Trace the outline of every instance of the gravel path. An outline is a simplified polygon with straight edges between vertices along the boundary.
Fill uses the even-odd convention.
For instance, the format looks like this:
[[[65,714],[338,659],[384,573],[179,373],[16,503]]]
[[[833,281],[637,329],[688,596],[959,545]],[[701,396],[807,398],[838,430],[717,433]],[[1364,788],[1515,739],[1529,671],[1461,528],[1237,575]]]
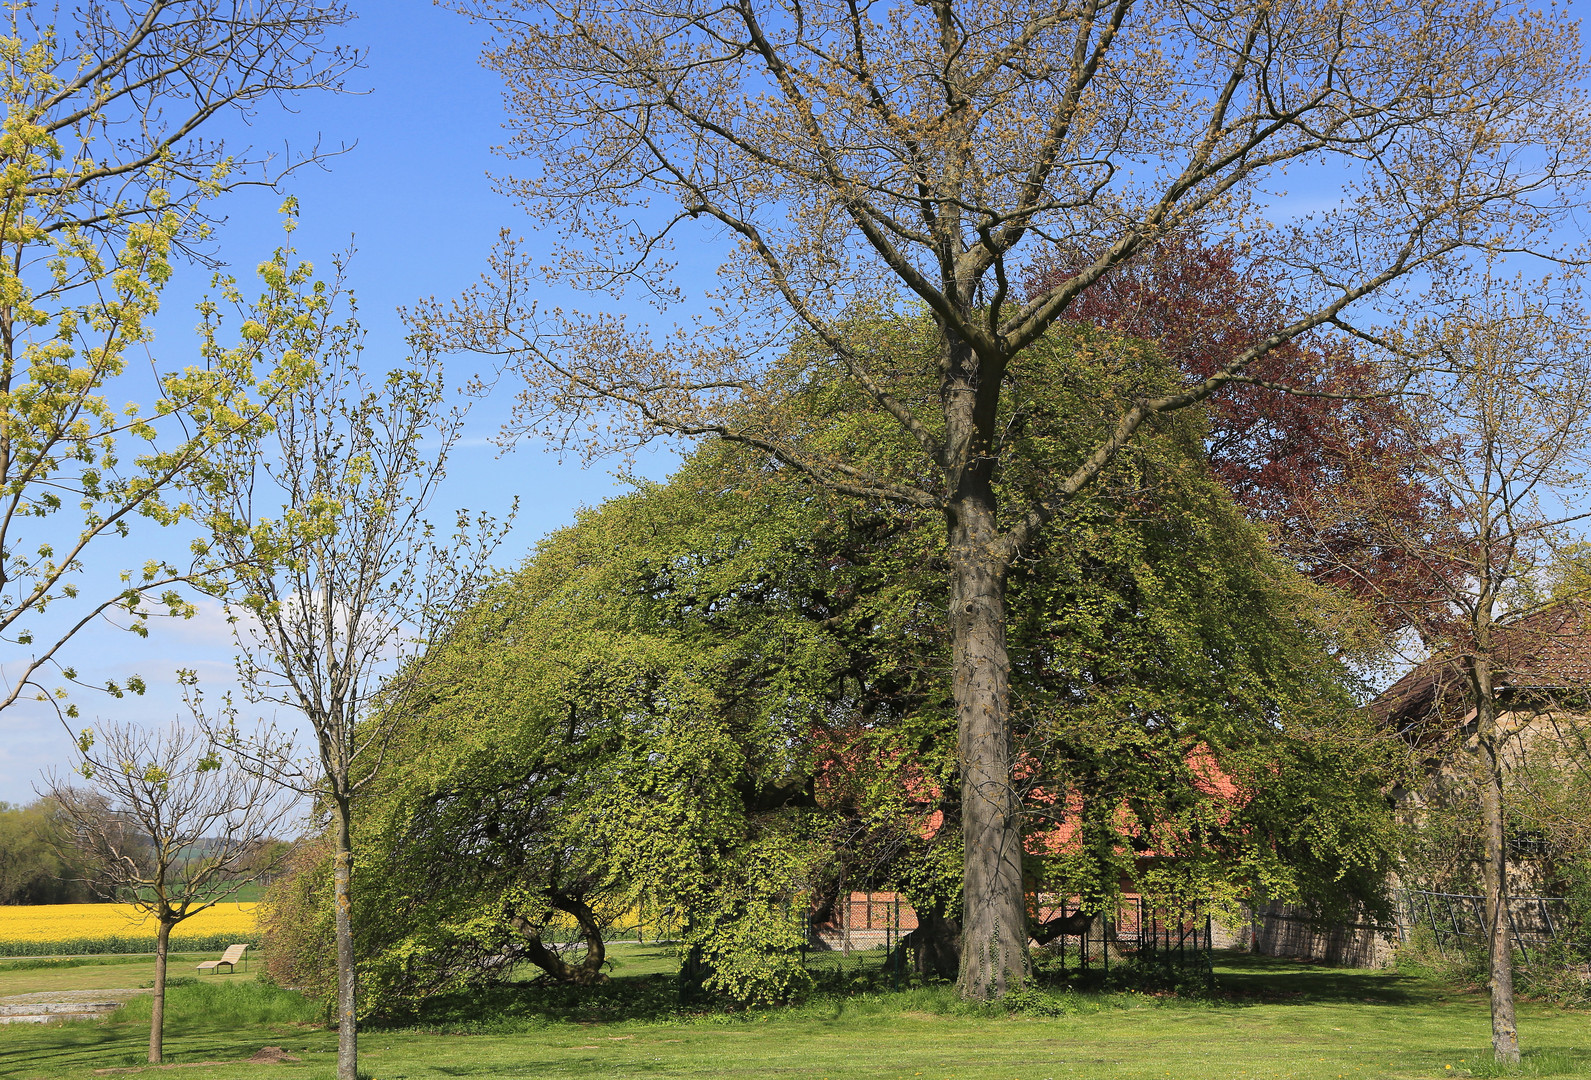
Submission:
[[[87,990],[68,990],[0,996],[0,1025],[16,1023],[39,1023],[53,1021],[95,1019],[108,1016],[128,1000],[150,991],[140,988],[111,988]]]

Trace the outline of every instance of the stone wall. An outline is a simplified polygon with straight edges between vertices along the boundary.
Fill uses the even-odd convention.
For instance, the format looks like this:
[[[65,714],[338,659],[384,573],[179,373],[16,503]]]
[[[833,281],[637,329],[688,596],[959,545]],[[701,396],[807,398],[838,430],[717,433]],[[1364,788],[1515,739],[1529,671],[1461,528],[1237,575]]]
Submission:
[[[1302,908],[1271,902],[1242,924],[1218,927],[1212,937],[1214,947],[1248,950],[1265,955],[1319,961],[1338,966],[1359,967],[1386,967],[1392,964],[1399,933],[1398,928],[1365,921],[1322,923],[1309,917]]]

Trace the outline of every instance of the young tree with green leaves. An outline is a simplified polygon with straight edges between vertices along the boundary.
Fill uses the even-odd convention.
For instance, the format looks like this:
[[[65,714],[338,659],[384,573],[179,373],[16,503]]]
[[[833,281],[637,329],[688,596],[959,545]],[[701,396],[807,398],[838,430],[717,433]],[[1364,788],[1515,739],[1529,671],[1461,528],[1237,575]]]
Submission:
[[[259,269],[264,291],[251,302],[229,281],[220,302],[205,307],[208,353],[227,359],[237,353],[218,344],[223,323],[234,317],[248,342],[272,325],[286,330],[259,338],[276,363],[296,376],[269,408],[270,425],[218,447],[198,513],[211,532],[211,555],[234,569],[228,604],[234,622],[239,680],[248,703],[278,705],[302,716],[316,738],[313,758],[296,760],[290,739],[273,727],[257,738],[236,729],[231,701],[222,709],[217,737],[273,779],[315,799],[329,818],[335,844],[333,887],[338,983],[338,1077],[356,1080],[358,1011],[353,926],[353,804],[380,772],[392,731],[387,718],[423,686],[424,669],[413,662],[444,639],[457,612],[469,607],[507,525],[459,511],[453,537],[439,537],[425,516],[462,430],[463,411],[448,406],[441,367],[434,354],[420,351],[377,379],[362,367],[363,336],[339,272],[331,284],[315,279],[312,268],[284,248]]]
[[[226,116],[246,119],[300,91],[337,90],[358,56],[328,44],[328,36],[350,18],[340,2],[277,0],[241,5],[221,0],[95,0],[67,9],[29,2],[10,5],[0,23],[0,91],[7,125],[0,147],[0,448],[0,639],[7,643],[1,710],[28,694],[59,702],[79,676],[61,658],[69,640],[102,619],[144,635],[151,614],[190,615],[194,609],[178,587],[214,588],[210,560],[154,557],[116,575],[114,542],[142,524],[171,525],[191,514],[183,488],[203,478],[219,446],[257,430],[274,373],[259,369],[259,349],[244,348],[202,363],[172,363],[152,355],[153,321],[179,258],[206,260],[224,194],[246,186],[275,183],[296,166],[325,157],[317,149],[277,163],[208,134]],[[144,689],[135,678],[103,687],[114,695]],[[264,339],[280,328],[264,324]]]
[[[218,755],[202,732],[175,725],[163,732],[149,732],[127,723],[102,723],[78,736],[76,774],[86,787],[59,775],[49,777],[49,796],[59,808],[69,842],[91,862],[102,898],[132,905],[156,920],[155,970],[148,1061],[157,1064],[162,1060],[164,1010],[170,933],[178,924],[227,899],[275,868],[262,858],[293,807],[272,782]]]
[[[1407,444],[1420,450],[1399,465],[1421,479],[1448,511],[1434,520],[1412,522],[1388,510],[1376,485],[1364,484],[1333,508],[1321,508],[1323,526],[1344,518],[1419,565],[1429,588],[1423,594],[1379,597],[1378,603],[1402,609],[1409,625],[1418,631],[1423,679],[1396,685],[1377,705],[1417,745],[1426,739],[1464,742],[1473,755],[1472,792],[1478,808],[1493,1051],[1498,1062],[1517,1063],[1520,1056],[1514,1001],[1512,928],[1509,913],[1508,833],[1510,756],[1517,758],[1519,730],[1502,725],[1508,683],[1525,677],[1551,641],[1541,619],[1558,600],[1531,592],[1537,573],[1551,564],[1555,547],[1573,538],[1572,524],[1588,515],[1587,448],[1591,441],[1591,359],[1582,337],[1583,313],[1564,298],[1514,282],[1488,281],[1477,299],[1428,315],[1413,328],[1411,348],[1430,358],[1430,368],[1416,384],[1421,408],[1409,412],[1419,434]]]

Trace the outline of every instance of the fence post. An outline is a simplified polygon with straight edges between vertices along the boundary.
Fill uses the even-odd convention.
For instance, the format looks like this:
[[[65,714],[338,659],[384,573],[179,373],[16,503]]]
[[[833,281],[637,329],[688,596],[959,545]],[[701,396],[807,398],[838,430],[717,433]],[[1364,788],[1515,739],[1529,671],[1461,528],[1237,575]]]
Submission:
[[[850,942],[851,908],[852,904],[850,891],[845,889],[842,882],[842,901],[843,905],[841,923],[842,951],[842,971],[844,966],[843,962],[849,958],[850,952]]]
[[[901,916],[901,900],[898,890],[895,895],[893,920],[895,936],[894,955],[894,966],[892,978],[892,987],[898,990],[903,960]]]
[[[1426,912],[1432,928],[1440,953],[1446,959],[1445,946],[1440,929],[1437,922],[1434,901],[1428,892],[1424,897]]]
[[[1548,928],[1549,934],[1555,941],[1559,935],[1554,922],[1550,914],[1545,898],[1536,897],[1537,903],[1542,913],[1545,924]]]
[[[1215,979],[1213,971],[1213,922],[1211,914],[1207,910],[1205,924],[1204,958],[1207,977],[1207,991],[1213,993],[1215,988]]]
[[[805,906],[801,917],[802,929],[801,944],[799,950],[803,970],[809,970],[809,954],[816,929],[816,924],[814,907],[810,893],[805,893]]]
[[[1101,945],[1102,975],[1108,978],[1109,962],[1109,931],[1110,921],[1107,919],[1102,921]]]
[[[1452,897],[1444,893],[1444,899],[1449,919],[1453,929],[1454,938],[1457,949],[1462,953],[1464,936],[1455,913]]]
[[[1505,894],[1503,900],[1503,913],[1508,922],[1509,929],[1525,963],[1529,963],[1529,953],[1518,930],[1517,922],[1514,917],[1515,899]]]

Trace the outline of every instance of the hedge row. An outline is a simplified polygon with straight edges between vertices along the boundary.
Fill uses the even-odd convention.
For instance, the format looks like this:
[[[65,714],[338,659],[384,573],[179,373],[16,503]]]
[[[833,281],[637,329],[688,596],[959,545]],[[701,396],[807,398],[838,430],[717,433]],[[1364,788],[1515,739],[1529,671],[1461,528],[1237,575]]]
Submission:
[[[156,936],[118,936],[120,935],[48,941],[0,941],[0,957],[32,957],[111,954],[152,954],[156,948]],[[259,942],[258,935],[212,935],[173,936],[170,946],[173,951],[193,952],[222,951],[234,944],[248,944],[257,949]]]

